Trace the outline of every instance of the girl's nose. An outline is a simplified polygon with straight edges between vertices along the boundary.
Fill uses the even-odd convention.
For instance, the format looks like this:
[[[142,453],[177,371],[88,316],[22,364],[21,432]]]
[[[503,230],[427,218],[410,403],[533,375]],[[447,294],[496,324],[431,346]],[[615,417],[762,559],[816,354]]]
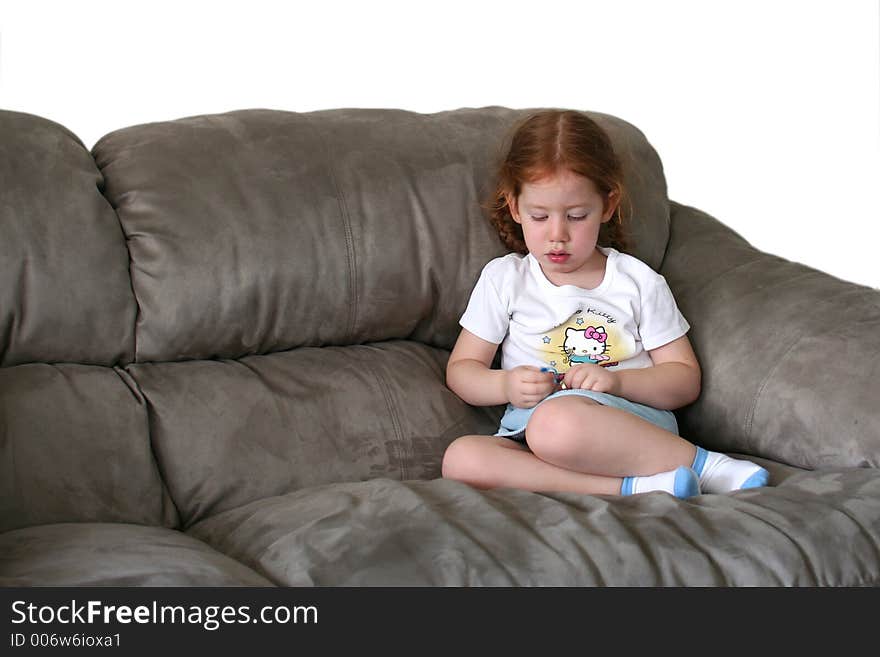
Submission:
[[[551,241],[556,242],[563,242],[567,241],[568,234],[567,231],[568,226],[564,217],[553,217],[551,221],[549,236]]]

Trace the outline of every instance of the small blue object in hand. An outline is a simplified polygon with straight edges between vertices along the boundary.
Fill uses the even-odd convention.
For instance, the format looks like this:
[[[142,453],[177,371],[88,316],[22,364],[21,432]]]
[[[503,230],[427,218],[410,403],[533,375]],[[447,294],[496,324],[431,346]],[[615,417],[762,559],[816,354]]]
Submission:
[[[564,378],[564,374],[560,374],[553,368],[543,367],[539,370],[542,372],[551,372],[553,373],[556,384],[562,385]]]

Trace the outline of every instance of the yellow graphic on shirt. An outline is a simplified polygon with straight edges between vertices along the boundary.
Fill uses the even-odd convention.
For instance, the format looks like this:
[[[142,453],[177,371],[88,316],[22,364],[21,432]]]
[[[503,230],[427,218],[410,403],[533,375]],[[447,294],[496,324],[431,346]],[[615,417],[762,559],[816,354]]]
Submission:
[[[620,361],[630,357],[635,353],[633,337],[621,330],[612,316],[589,309],[578,311],[564,323],[541,336],[541,344],[537,345],[540,352],[539,357],[548,367],[561,375],[573,366],[583,363],[591,363],[606,367],[612,367],[618,365]]]

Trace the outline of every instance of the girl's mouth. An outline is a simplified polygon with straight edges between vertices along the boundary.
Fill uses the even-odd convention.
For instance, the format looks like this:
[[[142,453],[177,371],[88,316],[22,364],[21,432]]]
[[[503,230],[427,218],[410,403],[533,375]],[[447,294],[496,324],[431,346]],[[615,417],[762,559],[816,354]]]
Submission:
[[[570,254],[562,252],[552,252],[547,254],[548,259],[555,264],[560,264],[564,263],[571,257]]]

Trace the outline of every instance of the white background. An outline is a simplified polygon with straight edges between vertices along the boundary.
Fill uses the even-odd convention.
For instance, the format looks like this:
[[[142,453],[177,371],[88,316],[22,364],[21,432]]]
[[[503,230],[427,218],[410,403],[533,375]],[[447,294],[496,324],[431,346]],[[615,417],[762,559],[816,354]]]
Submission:
[[[127,125],[254,107],[303,111],[340,107],[392,107],[424,112],[491,105],[521,108],[555,106],[600,111],[623,117],[643,130],[663,160],[671,198],[711,213],[762,249],[860,283],[880,288],[880,4],[877,0],[565,1],[541,0],[411,2],[330,0],[303,2],[166,2],[0,0],[0,108],[34,113],[68,126],[90,148],[101,135]]]

